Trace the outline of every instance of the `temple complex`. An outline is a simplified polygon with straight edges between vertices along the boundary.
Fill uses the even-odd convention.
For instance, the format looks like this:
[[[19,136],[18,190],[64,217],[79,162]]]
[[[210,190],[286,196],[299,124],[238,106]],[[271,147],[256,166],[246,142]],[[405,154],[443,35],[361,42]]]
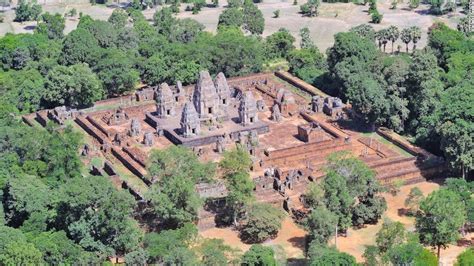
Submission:
[[[98,156],[107,162],[107,169],[117,169],[114,174],[137,199],[141,199],[148,186],[156,181],[147,174],[147,159],[152,149],[163,149],[172,145],[183,145],[192,149],[201,160],[218,162],[222,157],[222,153],[239,145],[249,152],[253,162],[251,174],[255,184],[255,192],[257,200],[280,206],[293,215],[305,207],[300,196],[305,191],[308,184],[324,177],[324,166],[328,156],[333,152],[346,151],[358,157],[373,169],[382,184],[388,184],[400,180],[407,184],[416,182],[439,175],[445,168],[443,160],[415,146],[391,131],[381,128],[370,134],[358,132],[351,124],[356,121],[350,109],[338,98],[327,95],[310,85],[286,72],[264,73],[227,79],[222,72],[213,77],[206,71],[201,71],[195,85],[184,86],[178,81],[175,86],[163,83],[156,87],[144,87],[133,94],[95,103],[94,107],[83,110],[72,110],[64,107],[40,111],[23,117],[24,121],[33,126],[39,123],[44,126],[50,120],[62,124],[68,120],[74,121],[77,128],[89,135],[87,146],[82,152],[85,157]],[[225,197],[227,190],[218,184],[199,184],[196,188],[202,197]],[[201,228],[213,227],[210,218],[202,220]],[[212,217],[209,213],[202,217]]]

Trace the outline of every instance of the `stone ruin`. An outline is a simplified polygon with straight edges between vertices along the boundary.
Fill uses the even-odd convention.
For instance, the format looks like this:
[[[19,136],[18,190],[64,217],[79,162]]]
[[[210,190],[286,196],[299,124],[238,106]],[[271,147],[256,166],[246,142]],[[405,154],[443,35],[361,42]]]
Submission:
[[[221,72],[219,72],[214,81],[215,86],[217,94],[219,98],[219,103],[223,108],[227,107],[230,103],[231,91],[226,79],[225,75]]]
[[[280,122],[282,119],[282,118],[279,106],[278,104],[274,104],[272,108],[272,110],[271,119],[276,122]]]
[[[298,106],[296,102],[292,93],[284,89],[279,89],[276,96],[275,103],[279,105],[280,111],[283,116],[290,116],[294,115],[298,113]]]
[[[326,97],[324,100],[324,104],[323,111],[326,115],[330,116],[333,118],[339,118],[342,116],[343,112],[343,108],[344,106],[341,99],[336,97]]]
[[[309,142],[319,142],[330,139],[325,132],[317,122],[311,122],[311,123],[298,126],[298,138],[303,141],[308,143]]]
[[[70,119],[74,119],[75,117],[78,113],[77,109],[72,108],[64,106],[58,106],[60,107],[56,107],[48,112],[48,117],[56,122],[61,125],[63,125],[66,120]]]
[[[167,83],[161,83],[156,93],[156,100],[157,116],[160,118],[165,118],[175,116],[175,100],[173,96],[173,94],[170,88]]]
[[[143,144],[148,147],[149,147],[153,146],[154,142],[154,140],[153,133],[151,132],[146,132],[144,135],[144,139]]]
[[[316,95],[317,96],[313,96],[312,99],[311,104],[312,108],[311,108],[313,112],[320,113],[324,112],[323,111],[324,104],[324,100],[322,96]]]
[[[196,136],[200,134],[200,121],[199,116],[195,109],[193,104],[189,102],[187,102],[184,107],[182,112],[180,125],[181,127],[181,134],[186,138],[192,137]]]
[[[103,119],[107,124],[107,125],[112,126],[120,125],[126,123],[129,119],[129,118],[128,114],[124,111],[122,107],[117,108],[115,111],[112,115],[108,116],[104,116]]]
[[[194,91],[193,100],[196,110],[200,118],[205,119],[213,119],[217,118],[220,112],[220,108],[219,97],[215,86],[210,75],[208,71],[201,71],[199,74],[199,78]]]
[[[137,102],[138,101],[149,101],[154,100],[155,92],[155,90],[151,87],[147,87],[149,88],[146,88],[139,90],[135,93]]]
[[[134,137],[139,135],[141,131],[141,125],[139,120],[137,119],[132,119],[131,124],[130,133],[129,131],[130,136]]]
[[[257,106],[256,102],[251,91],[248,91],[244,93],[242,101],[240,102],[239,111],[239,115],[240,123],[244,126],[250,125],[258,121]]]

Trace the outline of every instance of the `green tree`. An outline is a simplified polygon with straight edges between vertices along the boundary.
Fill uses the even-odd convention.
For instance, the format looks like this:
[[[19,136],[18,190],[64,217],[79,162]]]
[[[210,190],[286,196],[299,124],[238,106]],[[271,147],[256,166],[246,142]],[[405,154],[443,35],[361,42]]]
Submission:
[[[244,13],[238,8],[228,8],[223,11],[219,16],[218,25],[218,27],[227,26],[240,27],[243,25],[244,21]]]
[[[170,7],[164,7],[155,13],[153,17],[155,27],[157,28],[158,32],[159,33],[165,36],[169,36],[171,33],[171,29],[173,25],[177,23],[177,19],[173,17],[173,13]]]
[[[348,89],[360,85],[364,79],[366,83],[374,83],[372,80],[373,71],[371,66],[378,54],[376,47],[373,41],[366,38],[362,38],[356,32],[348,32],[346,33],[339,33],[335,35],[335,42],[333,47],[329,48],[327,60],[330,74],[334,77],[333,80],[338,89],[337,93],[343,98],[349,98],[346,95]],[[365,94],[364,94],[356,97],[356,98],[363,99]]]
[[[271,247],[267,247],[259,244],[255,244],[251,246],[251,248],[243,255],[242,260],[242,265],[255,265],[276,266],[277,264],[275,257],[275,253]]]
[[[152,185],[149,191],[145,197],[149,200],[152,214],[161,219],[165,225],[171,228],[175,228],[181,226],[185,223],[196,221],[199,208],[201,207],[203,203],[196,191],[192,177],[191,177],[182,173],[169,176]]]
[[[279,210],[268,204],[262,203],[256,203],[248,207],[247,216],[245,222],[241,231],[241,237],[246,241],[253,243],[262,242],[269,238],[276,236],[281,227],[281,223],[285,215]]]
[[[76,107],[90,106],[96,101],[101,99],[104,94],[100,83],[97,77],[86,64],[79,64],[67,67],[65,66],[58,66],[52,69],[46,78],[45,86],[46,90],[44,96],[44,100],[48,102],[49,106],[53,106],[64,105]]]
[[[314,46],[313,48],[305,49],[297,49],[293,50],[288,54],[287,59],[289,63],[290,68],[290,72],[291,72],[308,83],[318,85],[322,83],[327,72],[327,66],[326,61],[323,54]]]
[[[441,149],[445,157],[449,163],[452,169],[461,173],[463,179],[468,172],[474,168],[474,141],[471,136],[474,132],[474,115],[472,111],[473,108],[471,103],[474,99],[474,91],[471,89],[474,84],[474,78],[471,78],[462,82],[454,87],[447,89],[444,93],[441,99],[440,115],[437,130],[441,138]]]
[[[117,37],[117,31],[114,27],[114,25],[107,21],[98,20],[94,20],[83,22],[83,18],[82,18],[77,28],[83,28],[90,32],[98,42],[99,46],[103,48],[110,48],[114,47]]]
[[[224,175],[228,176],[229,175],[242,172],[249,172],[252,162],[249,154],[244,148],[238,147],[234,149],[224,152],[222,160],[219,163],[219,167],[224,171]]]
[[[432,193],[424,200],[420,203],[420,213],[416,219],[416,229],[420,236],[420,241],[425,244],[432,246],[437,247],[438,251],[438,259],[439,257],[441,248],[457,240],[459,236],[458,231],[465,222],[466,220],[466,210],[464,205],[460,198],[456,193],[446,189],[441,189]]]
[[[236,263],[238,259],[236,251],[231,246],[225,245],[223,239],[207,239],[199,246],[199,250],[202,257],[202,264],[207,265],[228,265]]]
[[[295,48],[293,44],[295,39],[290,33],[287,29],[281,28],[278,31],[267,37],[265,43],[267,56],[270,58],[285,58],[289,53],[291,51]]]
[[[137,248],[139,249],[133,251],[126,254],[125,255],[125,260],[127,264],[132,265],[143,266],[147,265],[147,261],[149,256],[147,251],[141,248]]]
[[[310,31],[308,27],[303,27],[305,28],[300,29],[300,36],[301,40],[300,45],[301,49],[310,49],[315,48],[315,45],[310,35]]]
[[[393,54],[394,43],[398,40],[400,36],[400,32],[398,28],[395,26],[392,25],[388,27],[388,33],[390,42],[391,40],[392,46],[392,52]]]
[[[260,35],[262,34],[264,30],[265,24],[264,18],[262,13],[254,3],[250,0],[246,0],[243,7],[243,17],[244,29],[252,34],[256,35]]]
[[[100,48],[97,40],[89,31],[79,28],[69,33],[65,38],[60,59],[61,62],[67,65],[72,65],[82,63],[86,63],[92,66],[95,65],[99,58],[99,52],[98,54]]]
[[[308,185],[304,194],[304,199],[305,205],[306,205],[310,208],[315,209],[319,207],[325,206],[324,199],[324,195],[325,193],[321,184],[312,182]]]
[[[119,49],[133,53],[138,50],[138,45],[139,40],[137,35],[134,29],[130,28],[126,27],[128,28],[122,28],[122,29],[118,31],[118,33],[116,41],[116,47]]]
[[[307,3],[304,4],[300,6],[300,12],[304,15],[310,17],[318,16],[319,12],[320,2],[320,0],[308,0]]]
[[[198,232],[194,224],[184,224],[182,227],[175,230],[164,230],[159,233],[148,233],[145,237],[144,243],[145,249],[148,253],[151,259],[151,262],[155,263],[178,262],[182,262],[180,265],[190,265],[183,262],[194,263],[196,262],[196,254],[190,248],[191,245],[195,243]]]
[[[195,40],[198,35],[205,29],[204,25],[192,19],[187,18],[185,19],[181,19],[176,22],[171,28],[171,33],[169,39],[174,42],[189,43]]]
[[[472,248],[468,249],[467,249],[457,256],[455,266],[468,266],[473,264],[474,262],[474,252]]]
[[[33,20],[37,20],[39,17],[42,11],[42,6],[33,2],[29,2],[28,0],[20,0],[16,9],[15,10],[15,17],[14,21],[17,22],[21,22]]]
[[[400,245],[395,246],[388,251],[388,257],[390,261],[393,265],[425,265],[434,266],[438,265],[438,261],[435,255],[418,243],[413,241],[408,242]]]
[[[411,41],[412,43],[412,35],[409,28],[405,28],[401,31],[400,35],[400,39],[406,44],[406,51],[408,54],[408,45]]]
[[[335,214],[337,217],[336,231],[345,231],[351,224],[351,208],[354,203],[354,198],[350,194],[344,177],[340,175],[333,171],[329,171],[323,181],[323,186],[325,193],[326,206],[328,210]]]
[[[329,211],[324,207],[317,207],[311,211],[310,215],[305,219],[304,223],[306,228],[309,233],[309,240],[315,242],[325,245],[331,237],[334,236],[338,218],[337,216]]]
[[[109,49],[104,52],[94,69],[97,75],[102,82],[108,96],[113,96],[120,95],[133,90],[139,81],[139,75],[138,71],[134,69],[134,62],[126,53],[116,49]]]
[[[7,246],[2,254],[0,254],[0,263],[3,265],[36,265],[43,264],[42,255],[40,251],[37,250],[33,244],[29,243],[13,242]]]
[[[348,31],[356,33],[359,37],[369,39],[367,40],[374,41],[375,39],[375,31],[373,27],[371,25],[367,24],[360,24],[360,25],[353,27]]]
[[[126,191],[117,191],[110,181],[104,177],[100,176],[90,176],[86,178],[82,176],[70,179],[61,186],[59,190],[62,195],[58,204],[60,211],[55,221],[58,227],[67,229],[68,236],[86,250],[93,251],[106,255],[109,254],[116,254],[123,255],[137,248],[142,239],[142,232],[139,228],[137,222],[131,217],[135,204],[133,197]]]
[[[399,222],[394,222],[386,219],[382,225],[382,227],[376,235],[376,241],[378,250],[382,253],[389,251],[393,246],[399,245],[405,242],[407,238],[406,232],[403,224]]]
[[[410,213],[415,214],[418,212],[420,202],[423,200],[424,196],[421,190],[417,187],[413,187],[410,191],[406,199],[405,198],[404,206],[409,208]]]
[[[64,231],[53,232],[49,231],[50,232],[42,232],[37,235],[31,241],[39,251],[43,254],[43,258],[44,262],[51,265],[66,264],[72,264],[76,262],[78,258],[86,254],[82,248],[69,239]]]
[[[57,13],[53,15],[47,12],[46,14],[41,15],[41,23],[40,21],[35,31],[36,32],[48,36],[48,38],[53,39],[62,39],[64,36],[65,22],[65,18],[61,16],[61,15]]]
[[[312,242],[308,249],[309,262],[308,264],[312,266],[323,265],[344,265],[353,266],[357,265],[356,261],[354,257],[348,254],[343,252],[339,252],[336,248],[332,247],[328,247],[320,244],[316,242]]]
[[[421,29],[417,26],[412,26],[408,29],[410,30],[411,40],[413,43],[413,51],[414,49],[415,51],[417,42],[421,39]]]
[[[199,182],[212,180],[214,176],[215,168],[214,164],[210,163],[201,163],[196,155],[188,148],[181,146],[172,146],[166,149],[154,151],[150,156],[148,164],[148,170],[152,181],[162,181],[170,178],[176,175],[184,175],[194,183]]]
[[[128,21],[128,15],[126,11],[122,9],[118,8],[116,9],[114,9],[114,10],[108,19],[108,23],[109,22],[117,29],[121,29],[125,27]]]

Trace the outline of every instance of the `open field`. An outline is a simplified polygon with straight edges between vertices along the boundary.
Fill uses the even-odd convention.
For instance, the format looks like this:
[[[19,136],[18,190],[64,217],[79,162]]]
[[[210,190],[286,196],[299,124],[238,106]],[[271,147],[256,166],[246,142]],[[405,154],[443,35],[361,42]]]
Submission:
[[[305,1],[299,0],[297,5],[293,5],[293,0],[266,0],[258,6],[265,18],[265,30],[262,36],[268,36],[282,27],[287,28],[298,40],[300,28],[306,27],[310,29],[312,38],[322,52],[333,44],[334,40],[333,35],[338,32],[346,31],[352,27],[364,23],[369,23],[370,17],[367,13],[368,6],[357,5],[350,3],[322,3],[319,16],[314,18],[302,17],[299,13],[299,5]],[[378,8],[384,16],[382,23],[373,25],[376,30],[393,25],[403,28],[415,25],[420,27],[423,32],[422,37],[417,46],[422,47],[426,44],[428,27],[436,21],[442,21],[455,28],[459,18],[464,15],[459,12],[442,16],[433,16],[428,14],[428,6],[422,4],[417,10],[409,10],[406,3],[399,4],[397,10],[390,10],[390,0],[379,1]],[[45,12],[65,14],[74,7],[79,13],[87,14],[96,19],[106,20],[113,11],[113,7],[107,7],[103,5],[77,4],[57,4],[43,6]],[[180,18],[193,18],[206,26],[206,30],[216,32],[219,14],[224,10],[227,2],[220,0],[220,7],[214,8],[205,7],[199,14],[194,15],[190,12],[185,12],[186,4],[181,5],[182,12],[176,16]],[[14,17],[14,10],[5,12],[5,22],[0,24],[0,36],[9,32],[20,33],[33,31],[37,22],[18,23],[13,21]],[[65,32],[71,32],[78,24],[78,18],[67,18]],[[151,19],[156,9],[144,10],[145,17]],[[273,18],[274,10],[280,10],[280,18]],[[395,43],[395,50],[399,44],[404,47],[403,42]]]

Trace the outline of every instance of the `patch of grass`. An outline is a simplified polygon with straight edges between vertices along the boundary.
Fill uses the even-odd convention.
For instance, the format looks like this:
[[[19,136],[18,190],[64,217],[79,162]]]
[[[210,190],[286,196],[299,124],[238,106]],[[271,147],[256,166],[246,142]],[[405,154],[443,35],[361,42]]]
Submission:
[[[387,146],[391,149],[395,151],[401,155],[405,157],[413,157],[413,155],[403,149],[386,139],[375,132],[372,132],[368,133],[362,133],[360,134],[366,137],[370,137],[377,140],[378,141]]]
[[[312,97],[313,96],[308,93],[302,90],[283,80],[275,76],[272,76],[272,79],[276,82],[284,84],[286,88],[290,90],[292,92],[302,97],[307,100],[311,100]]]

